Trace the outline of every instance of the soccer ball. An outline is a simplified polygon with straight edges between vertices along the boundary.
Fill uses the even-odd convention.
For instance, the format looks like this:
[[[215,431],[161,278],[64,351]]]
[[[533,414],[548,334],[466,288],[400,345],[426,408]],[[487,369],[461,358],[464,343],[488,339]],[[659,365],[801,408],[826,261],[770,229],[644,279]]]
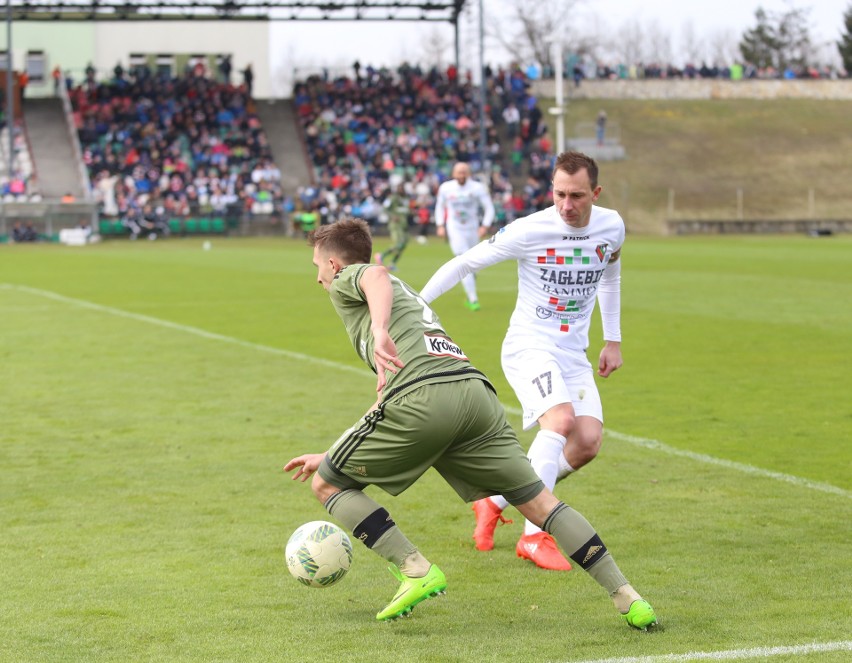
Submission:
[[[302,584],[313,587],[329,587],[343,578],[349,570],[352,559],[352,548],[350,540],[346,533],[334,524],[324,521],[314,521],[301,525],[291,536],[286,546],[285,553],[288,570]]]

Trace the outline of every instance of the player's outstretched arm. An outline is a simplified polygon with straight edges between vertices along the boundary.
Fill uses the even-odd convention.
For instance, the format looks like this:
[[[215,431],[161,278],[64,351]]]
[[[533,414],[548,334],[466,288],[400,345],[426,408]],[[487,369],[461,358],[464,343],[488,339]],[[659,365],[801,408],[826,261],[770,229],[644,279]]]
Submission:
[[[620,309],[621,263],[619,249],[614,254],[605,268],[598,287],[597,297],[600,308],[604,339],[606,343],[600,354],[598,372],[601,377],[607,377],[614,371],[622,366],[621,343]]]
[[[377,376],[377,392],[381,392],[387,382],[385,370],[395,373],[405,365],[398,356],[396,346],[388,331],[393,301],[393,289],[387,270],[380,266],[374,266],[365,270],[362,275],[359,284],[365,296],[370,311],[371,321],[371,329],[374,339],[374,360]]]
[[[482,242],[441,266],[420,291],[421,297],[429,304],[456,285],[466,276],[504,260],[516,258],[514,245],[507,242],[496,242],[494,237],[487,242]],[[499,236],[505,236],[504,232]]]
[[[483,212],[483,217],[480,228],[480,238],[485,234],[492,225],[496,215],[496,211],[489,190],[484,184],[480,193],[480,202]]]
[[[434,213],[434,219],[436,226],[436,233],[439,238],[446,238],[446,229],[445,225],[446,219],[446,214],[444,198],[445,190],[439,187],[436,198]]]

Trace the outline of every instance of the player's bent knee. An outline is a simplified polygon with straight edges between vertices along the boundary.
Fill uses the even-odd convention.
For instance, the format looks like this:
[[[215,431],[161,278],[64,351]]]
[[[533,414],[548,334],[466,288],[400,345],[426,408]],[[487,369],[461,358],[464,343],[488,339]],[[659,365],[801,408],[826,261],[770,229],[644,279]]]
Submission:
[[[546,430],[550,430],[559,434],[566,438],[575,430],[576,424],[576,417],[573,407],[566,403],[555,406],[546,412],[538,421],[541,428]]]
[[[317,473],[315,473],[311,482],[311,488],[314,494],[321,503],[325,504],[330,497],[335,493],[340,492],[341,489],[327,482]]]

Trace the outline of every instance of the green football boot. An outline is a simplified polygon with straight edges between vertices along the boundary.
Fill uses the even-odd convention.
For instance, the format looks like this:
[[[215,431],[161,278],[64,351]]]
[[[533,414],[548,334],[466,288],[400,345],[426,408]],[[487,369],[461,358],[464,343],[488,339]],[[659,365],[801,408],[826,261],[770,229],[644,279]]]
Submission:
[[[627,613],[621,614],[629,626],[641,630],[646,631],[649,627],[657,625],[658,621],[654,611],[651,605],[646,601],[642,599],[632,602]]]
[[[441,570],[433,563],[425,576],[418,578],[410,578],[404,575],[395,567],[389,567],[390,572],[401,582],[400,587],[393,599],[383,610],[376,615],[377,620],[383,621],[392,620],[402,616],[408,615],[417,604],[429,598],[444,594],[447,586],[446,578]]]

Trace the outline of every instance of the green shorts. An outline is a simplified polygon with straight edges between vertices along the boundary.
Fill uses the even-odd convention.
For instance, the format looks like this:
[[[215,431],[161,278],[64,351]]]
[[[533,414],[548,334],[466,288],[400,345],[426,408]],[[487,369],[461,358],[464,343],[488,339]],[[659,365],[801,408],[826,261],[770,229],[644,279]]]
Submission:
[[[401,494],[431,467],[435,468],[464,501],[472,501],[500,493],[512,504],[523,504],[538,495],[544,486],[532,467],[507,420],[502,406],[488,384],[481,379],[470,378],[456,381],[427,384],[381,405],[363,417],[334,443],[319,468],[319,474],[327,482],[343,490],[374,485],[393,495]]]

